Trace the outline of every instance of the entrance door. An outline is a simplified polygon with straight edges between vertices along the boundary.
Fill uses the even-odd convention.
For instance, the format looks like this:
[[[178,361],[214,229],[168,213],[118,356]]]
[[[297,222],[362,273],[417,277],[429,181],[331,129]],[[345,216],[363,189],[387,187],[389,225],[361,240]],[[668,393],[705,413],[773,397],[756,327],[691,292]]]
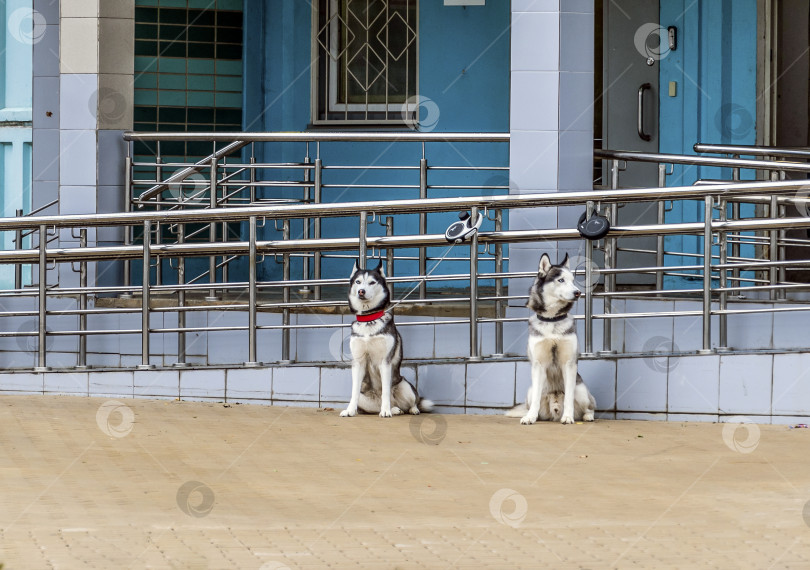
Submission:
[[[669,47],[666,32],[659,27],[659,0],[623,0],[619,2],[603,0],[603,73],[602,77],[603,149],[622,150],[655,153],[659,152],[659,61]],[[655,251],[656,238],[625,238],[619,241],[618,266],[624,268],[655,265],[655,254],[635,251],[620,251],[622,249]],[[658,183],[656,163],[627,163],[627,170],[620,173],[620,187],[655,187]],[[653,202],[620,205],[616,224],[631,225],[656,223],[657,206]],[[625,284],[654,284],[654,275],[620,275],[617,282]],[[609,184],[609,164],[604,164],[604,181]]]

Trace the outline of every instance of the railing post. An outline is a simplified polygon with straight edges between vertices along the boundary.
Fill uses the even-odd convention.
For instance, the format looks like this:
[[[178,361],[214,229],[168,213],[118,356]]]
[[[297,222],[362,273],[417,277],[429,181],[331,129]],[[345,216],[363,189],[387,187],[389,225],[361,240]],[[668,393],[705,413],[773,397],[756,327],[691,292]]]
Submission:
[[[608,316],[612,311],[612,302],[610,294],[614,292],[616,287],[616,273],[606,272],[603,283],[603,313]],[[605,236],[604,241],[604,269],[609,270],[615,268],[617,264],[617,238]],[[612,344],[612,319],[606,318],[603,323],[603,353],[608,354],[613,353]],[[608,211],[610,224],[615,226],[618,213],[618,205],[614,203],[610,205]]]
[[[769,260],[772,262],[778,262],[778,244],[779,230],[771,230],[769,233]],[[771,301],[775,301],[778,297],[776,288],[775,287],[778,283],[778,267],[774,264],[769,267],[769,284],[771,287],[769,291],[769,297]],[[776,195],[772,195],[770,199],[769,216],[772,220],[778,218],[778,199]]]
[[[360,268],[366,268],[367,260],[366,262],[367,252],[367,211],[361,211],[359,217],[359,231],[358,235],[359,239],[359,249],[358,253],[359,261]]]
[[[156,285],[161,285],[163,281],[162,278],[162,265],[160,256],[156,255],[156,262],[155,279]],[[159,183],[163,181],[162,170],[162,158],[157,156],[156,163],[156,181]],[[154,242],[157,246],[162,243],[162,239],[160,227],[160,221],[155,221],[155,237]],[[155,211],[161,211],[161,194],[156,195],[156,200]],[[180,185],[180,197],[183,194],[182,185]]]
[[[664,236],[659,234],[656,238],[656,267],[663,267],[664,263]],[[663,189],[666,185],[666,164],[658,164],[658,187]],[[665,214],[664,201],[660,199],[657,203],[657,225],[664,225]],[[656,273],[656,288],[659,292],[663,290],[663,270],[659,269]]]
[[[290,354],[290,344],[291,332],[289,327],[290,323],[290,311],[289,307],[285,306],[282,311],[282,316],[284,328],[282,330],[282,361],[287,362],[291,361]],[[282,301],[286,304],[290,302],[290,291],[289,286],[286,286],[290,279],[290,254],[286,253],[282,255],[283,263],[283,281],[286,285],[283,288],[283,296]],[[290,240],[290,219],[284,219],[282,232],[284,241]]]
[[[469,337],[470,343],[470,359],[475,360],[480,359],[478,343],[478,286],[477,282],[478,264],[478,236],[477,232],[473,232],[470,241],[470,329]],[[471,223],[474,225],[478,218],[478,207],[471,207]]]
[[[727,309],[728,292],[723,290],[727,287],[728,282],[727,277],[727,269],[723,266],[728,262],[727,247],[727,235],[724,230],[720,230],[718,235],[719,239],[719,260],[721,267],[719,274],[719,286],[721,290],[719,297],[719,327],[718,350],[725,350],[727,347],[727,315],[723,312]],[[723,222],[727,221],[727,202],[721,197],[719,200],[719,220]]]
[[[177,320],[179,329],[185,329],[186,325],[186,311],[184,311],[186,294],[184,286],[185,284],[185,257],[180,256],[178,260],[178,267],[177,271],[178,279],[178,313]],[[187,354],[186,339],[185,332],[179,330],[177,339],[178,345],[177,349],[178,357],[177,366],[186,366]],[[185,242],[185,224],[177,224],[177,240],[180,245]]]
[[[705,196],[704,201],[704,210],[703,277],[702,338],[702,349],[697,352],[703,354],[711,353],[711,286],[712,222],[712,216],[713,196]]]
[[[132,209],[132,196],[134,191],[132,179],[132,158],[130,152],[131,144],[130,142],[125,159],[125,181],[124,185],[125,191],[124,210],[129,213]],[[131,260],[123,260],[123,283],[126,287],[131,285]],[[125,225],[123,229],[124,234],[123,238],[124,246],[128,246],[132,244],[132,226]],[[121,298],[132,298],[132,293],[128,291],[118,296]]]
[[[394,248],[386,248],[386,273],[389,277],[394,275]],[[388,216],[385,221],[386,236],[391,238],[394,234],[394,216]],[[393,284],[389,284],[390,293],[393,298]]]
[[[313,178],[314,192],[313,200],[315,204],[320,204],[322,197],[322,162],[320,158],[316,158],[314,164],[314,174]],[[321,251],[315,251],[313,259],[313,279],[318,280],[321,278]],[[313,224],[313,236],[315,240],[320,239],[321,235],[321,217],[315,217]],[[314,299],[321,299],[321,285],[314,286]]]
[[[257,248],[256,244],[257,232],[257,217],[252,215],[249,219],[249,300],[248,314],[249,318],[248,329],[249,360],[244,364],[247,366],[257,366],[257,312],[257,270],[256,266],[257,256]]]
[[[302,258],[302,279],[305,281],[309,279],[309,273],[310,259],[307,253]],[[308,216],[303,218],[302,222],[303,226],[303,237],[309,240],[310,232],[310,219]],[[310,186],[306,184],[303,191],[304,203],[310,204]],[[308,284],[304,284],[299,293],[304,296],[309,295],[310,291]],[[304,182],[310,183],[310,169],[304,168]],[[304,160],[304,164],[310,165],[309,146],[307,142],[307,154]]]
[[[46,360],[47,350],[46,352],[47,331],[46,327],[47,305],[47,258],[46,253],[47,241],[47,226],[39,225],[39,260],[38,271],[39,275],[38,294],[38,364],[34,371],[43,371],[48,370]]]
[[[15,289],[20,290],[22,287],[22,264],[18,262],[14,265],[15,271]],[[22,234],[23,233],[22,229],[17,229],[15,232],[15,250],[22,250],[22,243],[23,239]],[[23,209],[16,209],[16,217],[21,217],[23,214]]]
[[[217,206],[217,158],[213,157],[211,161],[209,206],[214,210]],[[209,282],[212,286],[206,298],[207,301],[214,301],[218,300],[216,287],[212,287],[216,282],[216,256],[212,255],[209,258]],[[217,222],[210,222],[209,241],[212,244],[216,242],[217,228],[216,230]]]
[[[585,239],[585,290],[584,325],[585,347],[584,354],[591,355],[593,352],[593,295],[592,297],[593,283],[592,264],[594,247],[592,239]],[[587,209],[590,217],[593,205],[593,202],[588,202]]]
[[[87,330],[87,314],[83,311],[87,311],[87,295],[86,291],[88,280],[87,261],[80,261],[80,287],[82,291],[79,296],[79,307],[80,311],[79,318],[79,331],[83,332]],[[87,335],[79,334],[79,349],[78,368],[87,368]],[[80,228],[80,247],[87,248],[87,228]]]
[[[147,369],[152,368],[149,361],[150,355],[150,335],[149,331],[150,327],[150,257],[151,235],[152,224],[150,220],[144,221],[143,242],[142,267],[142,309],[141,313],[142,321],[142,361],[138,368],[141,369]]]
[[[424,142],[422,145],[422,157],[419,165],[420,169],[419,192],[420,199],[427,199],[427,161],[424,154]],[[426,276],[427,250],[424,246],[419,248],[418,272],[421,277]],[[421,236],[427,234],[427,213],[421,212],[419,215],[419,232]],[[419,282],[419,299],[426,299],[426,290],[427,286],[425,278]]]
[[[495,323],[495,354],[501,357],[504,353],[503,342],[503,322],[499,320],[503,318],[503,305],[501,298],[503,295],[503,281],[500,277],[495,279],[495,294],[496,298],[495,305],[495,318],[497,319]],[[503,273],[503,245],[500,243],[495,243],[495,272],[499,275]],[[503,222],[502,209],[495,209],[495,232],[502,231]]]

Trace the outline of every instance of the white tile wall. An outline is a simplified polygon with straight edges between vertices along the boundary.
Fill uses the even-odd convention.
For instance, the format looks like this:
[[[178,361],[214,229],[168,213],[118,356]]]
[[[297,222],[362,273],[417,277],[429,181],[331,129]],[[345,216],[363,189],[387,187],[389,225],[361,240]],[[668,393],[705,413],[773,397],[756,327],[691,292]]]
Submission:
[[[438,405],[455,406],[463,406],[465,402],[465,367],[458,365],[423,365],[418,367],[419,387],[420,396],[431,400]]]
[[[734,356],[720,356],[720,385],[719,408],[721,414],[770,414],[771,408],[771,397],[772,383],[771,378],[773,357],[769,355],[734,355]]]
[[[281,367],[274,369],[273,378],[273,399],[310,401],[318,403],[320,388],[320,369],[316,367],[294,367]]]
[[[13,374],[3,374],[0,378],[0,391],[11,391],[31,393],[43,393],[44,389],[44,381],[43,374],[31,373],[15,373]]]
[[[778,354],[773,356],[773,414],[810,414],[810,353],[802,354]]]
[[[578,364],[578,371],[594,397],[599,410],[615,410],[616,402],[616,360],[580,360]]]
[[[467,365],[467,381],[466,406],[489,407],[505,407],[513,405],[515,389],[515,362],[482,362],[480,363],[471,363]]]
[[[84,372],[69,372],[51,373],[49,372],[44,374],[44,390],[46,393],[67,394],[88,395],[88,373]]]
[[[179,377],[180,395],[181,399],[196,398],[203,398],[224,399],[225,395],[225,369],[205,369],[201,370],[180,370]]]
[[[352,377],[351,368],[321,368],[320,391],[320,401],[348,403],[351,397]]]
[[[719,375],[720,357],[716,355],[707,355],[703,356],[673,357],[658,361],[659,365],[669,370],[668,389],[668,412],[683,413],[717,413],[719,398]]]
[[[267,368],[245,369],[236,368],[227,370],[226,391],[226,396],[228,401],[244,399],[261,399],[270,400],[272,395],[272,384],[273,368]]]
[[[555,12],[518,12],[512,14],[511,41],[511,71],[523,70],[530,71],[544,70],[551,71],[557,71],[559,66],[560,36],[560,15]]]
[[[559,127],[558,109],[559,73],[555,71],[515,71],[511,76],[511,107],[521,111],[510,113],[510,131],[556,131]]]
[[[617,368],[617,410],[662,412],[666,410],[667,390],[667,371],[656,368],[654,359],[638,358],[618,359]]]
[[[89,392],[91,397],[133,397],[134,393],[134,377],[132,371],[117,371],[113,372],[89,372]]]
[[[133,372],[134,380],[134,395],[137,397],[164,397],[179,398],[179,372],[175,370],[167,370],[145,371],[137,370]]]

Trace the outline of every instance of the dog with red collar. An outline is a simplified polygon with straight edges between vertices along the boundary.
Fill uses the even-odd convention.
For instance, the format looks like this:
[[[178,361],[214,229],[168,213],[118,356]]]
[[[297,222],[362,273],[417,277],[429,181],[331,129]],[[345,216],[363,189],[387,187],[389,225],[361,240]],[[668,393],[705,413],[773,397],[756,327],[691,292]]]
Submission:
[[[361,269],[356,261],[352,270],[348,297],[349,307],[356,319],[351,328],[350,349],[352,356],[352,389],[351,398],[347,408],[340,413],[342,417],[355,416],[359,410],[366,413],[378,413],[382,418],[405,413],[415,414],[432,411],[433,405],[431,401],[419,397],[416,388],[401,375],[400,368],[402,357],[402,339],[395,326],[393,313],[387,310],[390,304],[390,294],[381,260],[375,269]]]

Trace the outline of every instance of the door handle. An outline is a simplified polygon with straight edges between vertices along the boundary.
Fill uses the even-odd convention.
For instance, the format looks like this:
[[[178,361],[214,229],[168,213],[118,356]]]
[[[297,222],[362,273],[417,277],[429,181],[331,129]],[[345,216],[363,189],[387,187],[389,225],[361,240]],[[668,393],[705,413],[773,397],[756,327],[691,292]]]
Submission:
[[[644,131],[644,92],[652,87],[650,83],[644,83],[638,88],[637,121],[637,131],[640,138],[645,141],[650,141],[653,137]]]

